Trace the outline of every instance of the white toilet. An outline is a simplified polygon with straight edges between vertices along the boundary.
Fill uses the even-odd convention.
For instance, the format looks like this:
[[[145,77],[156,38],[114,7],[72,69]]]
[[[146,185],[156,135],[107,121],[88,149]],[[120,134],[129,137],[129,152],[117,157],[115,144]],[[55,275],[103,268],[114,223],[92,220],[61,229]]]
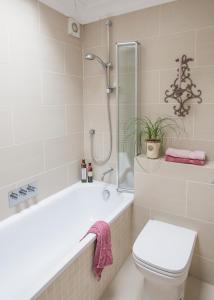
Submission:
[[[187,278],[190,265],[197,236],[197,232],[181,227],[154,220],[149,220],[137,238],[133,246],[133,255],[134,261],[137,267],[142,273],[144,277],[144,292],[142,296],[142,300],[184,300],[185,283]]]

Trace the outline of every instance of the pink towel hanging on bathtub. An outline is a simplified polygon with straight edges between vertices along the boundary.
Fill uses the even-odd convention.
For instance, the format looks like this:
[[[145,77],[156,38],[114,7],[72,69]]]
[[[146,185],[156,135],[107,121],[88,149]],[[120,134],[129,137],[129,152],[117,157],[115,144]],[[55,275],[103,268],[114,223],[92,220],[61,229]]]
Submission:
[[[93,225],[91,226],[86,235],[89,233],[92,233],[96,234],[96,243],[94,256],[93,261],[93,270],[98,281],[101,279],[101,274],[105,266],[111,265],[113,262],[112,252],[111,245],[111,235],[110,228],[109,224],[103,221],[98,221]]]

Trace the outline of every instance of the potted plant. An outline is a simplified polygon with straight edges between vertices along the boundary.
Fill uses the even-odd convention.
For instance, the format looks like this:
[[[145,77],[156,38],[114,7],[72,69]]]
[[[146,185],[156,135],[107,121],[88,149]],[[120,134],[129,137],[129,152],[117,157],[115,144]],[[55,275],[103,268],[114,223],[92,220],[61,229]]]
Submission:
[[[146,146],[146,156],[151,159],[158,159],[163,149],[164,139],[169,131],[173,131],[177,133],[178,125],[174,117],[159,117],[154,121],[147,117],[142,117],[144,118],[137,119],[128,123],[128,134],[130,137],[130,128],[131,130],[131,136],[134,133],[137,139],[138,149],[140,148],[142,153],[143,146],[144,142]]]

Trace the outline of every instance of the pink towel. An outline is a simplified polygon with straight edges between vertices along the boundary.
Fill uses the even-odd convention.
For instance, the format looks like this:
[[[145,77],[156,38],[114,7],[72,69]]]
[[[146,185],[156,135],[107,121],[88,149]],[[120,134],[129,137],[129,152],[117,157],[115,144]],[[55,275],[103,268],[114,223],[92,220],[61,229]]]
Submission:
[[[204,151],[193,151],[180,149],[172,148],[168,148],[165,154],[169,156],[180,158],[188,159],[193,160],[205,160],[206,156]]]
[[[168,155],[166,155],[165,158],[166,161],[181,163],[190,164],[199,165],[203,165],[205,164],[205,160],[194,159],[184,158],[179,157],[175,157]]]
[[[93,270],[98,281],[99,280],[101,279],[101,274],[105,266],[111,265],[113,262],[112,252],[111,247],[111,235],[110,228],[109,224],[103,221],[98,221],[93,225],[92,225],[86,234],[87,235],[88,233],[92,233],[96,234],[96,241],[95,252],[93,260]]]

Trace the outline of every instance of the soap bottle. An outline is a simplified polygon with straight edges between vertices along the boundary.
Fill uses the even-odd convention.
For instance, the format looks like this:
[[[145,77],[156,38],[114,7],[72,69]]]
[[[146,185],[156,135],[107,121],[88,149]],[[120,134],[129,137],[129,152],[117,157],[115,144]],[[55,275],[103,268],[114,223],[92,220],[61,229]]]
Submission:
[[[90,164],[89,162],[87,171],[88,175],[88,182],[91,183],[93,182],[93,170],[91,162]]]
[[[87,181],[87,171],[85,159],[82,159],[81,166],[81,181],[82,183],[86,183]]]

